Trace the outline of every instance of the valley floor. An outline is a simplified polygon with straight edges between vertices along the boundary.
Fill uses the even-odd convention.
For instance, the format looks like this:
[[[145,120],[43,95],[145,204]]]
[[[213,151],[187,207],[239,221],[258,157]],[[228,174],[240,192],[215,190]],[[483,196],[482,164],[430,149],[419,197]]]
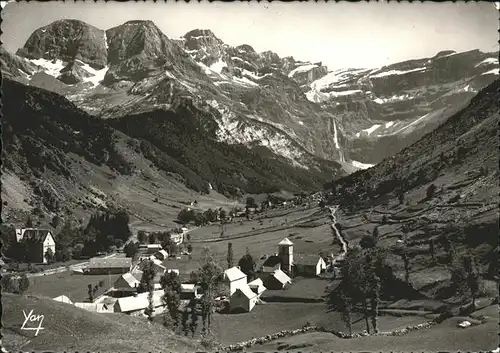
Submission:
[[[221,238],[221,226],[216,224],[196,229],[191,232],[189,242],[193,247],[192,259],[184,255],[179,259],[165,260],[164,265],[170,269],[179,269],[183,278],[187,278],[190,272],[199,266],[203,247],[208,246],[221,262],[225,266],[228,244],[232,243],[235,263],[249,250],[258,264],[262,255],[276,253],[278,241],[288,237],[294,244],[294,252],[340,254],[340,246],[332,235],[327,210],[314,207],[276,210],[250,220],[236,221],[226,226]],[[341,339],[329,333],[312,332],[276,340],[263,345],[257,345],[247,349],[256,351],[279,350],[294,351],[303,349],[318,351],[423,351],[484,350],[493,349],[497,344],[497,328],[498,314],[495,306],[487,306],[473,313],[473,318],[483,314],[487,317],[483,323],[464,329],[456,327],[458,323],[469,318],[453,317],[434,327],[396,337],[366,337],[350,339]],[[292,286],[284,291],[266,291],[263,296],[264,303],[256,306],[250,313],[236,314],[217,313],[213,316],[212,329],[216,340],[225,346],[286,330],[299,329],[306,324],[319,325],[332,330],[347,332],[339,313],[326,311],[326,306],[321,299],[330,280],[318,278],[294,278]],[[378,217],[384,212],[400,215],[400,223],[418,214],[428,212],[429,205],[422,203],[415,205],[394,205],[376,209],[368,215],[358,214],[350,215],[339,211],[337,220],[341,223],[343,235],[353,247],[363,235],[371,233],[375,225],[379,225],[380,231],[380,244],[389,248],[396,242],[396,235],[401,225],[397,221],[381,226]],[[390,331],[427,322],[436,316],[436,310],[448,301],[435,299],[408,300],[402,299],[383,303],[379,320],[380,331]],[[29,295],[41,295],[47,298],[65,294],[73,300],[85,300],[87,283],[97,284],[102,279],[107,289],[118,276],[77,276],[66,272],[33,278],[29,291]],[[423,249],[414,256],[410,277],[416,287],[425,289],[428,285],[445,286],[449,272],[444,266],[430,265]],[[365,329],[365,321],[355,315],[353,331],[360,332]],[[394,258],[393,263],[397,275],[403,270],[399,259]],[[9,315],[20,315],[11,311],[6,311],[6,324],[14,319]],[[493,286],[486,295],[496,296]],[[143,321],[144,325],[148,325],[145,319],[136,318]],[[40,303],[47,299],[35,299]],[[121,314],[102,314],[115,316]],[[198,333],[194,339],[201,338]]]

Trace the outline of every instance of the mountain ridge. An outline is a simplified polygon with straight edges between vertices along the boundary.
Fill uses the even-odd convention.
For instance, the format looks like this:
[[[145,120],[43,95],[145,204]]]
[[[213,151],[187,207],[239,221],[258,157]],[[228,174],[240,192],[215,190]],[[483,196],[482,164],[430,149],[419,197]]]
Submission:
[[[98,34],[95,40],[106,44],[106,61],[104,68],[91,68],[89,59],[74,57],[72,63],[64,64],[58,51],[43,52],[41,59],[27,59],[21,70],[9,69],[9,63],[23,58],[17,57],[2,61],[2,70],[8,72],[12,78],[53,90],[66,96],[89,113],[107,117],[117,117],[161,108],[168,110],[175,95],[192,97],[195,102],[217,102],[216,110],[225,112],[219,122],[221,133],[232,126],[233,141],[251,145],[260,144],[264,135],[279,136],[272,141],[272,145],[292,145],[297,142],[303,153],[312,153],[323,159],[341,161],[349,171],[355,166],[375,164],[388,157],[434,128],[457,110],[456,105],[463,107],[474,94],[496,77],[498,62],[491,53],[442,51],[431,58],[409,60],[375,69],[342,69],[330,71],[321,62],[315,63],[299,61],[291,57],[281,58],[270,50],[258,54],[248,43],[233,47],[226,44],[209,29],[196,29],[188,32],[180,39],[170,39],[151,21],[128,21]],[[29,64],[42,64],[42,71],[49,74],[66,69],[66,74],[56,83],[46,76],[40,77]],[[59,28],[68,20],[61,20],[36,30],[32,36],[50,35],[49,27]],[[33,40],[28,39],[25,49],[17,52],[28,57],[43,51],[33,49]],[[276,147],[273,151],[284,156],[299,153]],[[466,77],[460,77],[461,67],[468,67]],[[269,130],[269,122],[274,126],[273,131]],[[67,86],[62,80],[74,83]]]

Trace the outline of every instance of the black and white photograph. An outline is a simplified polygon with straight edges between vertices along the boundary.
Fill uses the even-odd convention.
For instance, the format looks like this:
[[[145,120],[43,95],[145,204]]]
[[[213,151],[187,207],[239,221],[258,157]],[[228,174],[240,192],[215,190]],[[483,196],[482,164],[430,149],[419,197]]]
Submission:
[[[202,1],[192,2],[44,1],[1,1],[1,232],[1,352],[317,352],[499,352],[499,64],[499,2]]]

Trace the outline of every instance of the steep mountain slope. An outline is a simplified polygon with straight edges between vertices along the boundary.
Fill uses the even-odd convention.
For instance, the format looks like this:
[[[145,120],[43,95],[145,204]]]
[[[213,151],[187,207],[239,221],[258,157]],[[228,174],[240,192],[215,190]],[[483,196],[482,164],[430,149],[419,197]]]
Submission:
[[[43,350],[66,351],[70,350],[81,351],[113,351],[138,350],[157,351],[166,350],[178,352],[191,352],[199,346],[198,342],[174,334],[159,324],[149,324],[144,319],[122,314],[109,314],[95,313],[64,303],[54,301],[49,298],[33,296],[21,296],[3,292],[2,299],[3,312],[2,319],[3,346],[9,351],[35,351]],[[24,322],[23,309],[28,314],[32,309],[34,315],[45,315],[42,324],[43,328],[36,337],[33,331],[20,330]],[[37,325],[32,326],[28,323],[25,327],[36,327]]]
[[[326,181],[342,175],[341,166],[335,162],[323,161],[311,155],[306,156],[309,169],[293,166],[284,158],[263,147],[249,148],[242,145],[230,145],[216,140],[217,123],[212,113],[194,109],[190,99],[182,99],[169,111],[157,110],[153,112],[119,118],[109,121],[90,116],[63,97],[51,92],[6,79],[3,83],[4,94],[3,119],[3,154],[2,197],[4,201],[4,216],[11,217],[19,210],[37,209],[35,213],[44,215],[65,214],[88,215],[89,211],[114,205],[125,207],[139,219],[150,220],[161,216],[161,206],[156,204],[152,199],[168,199],[169,212],[178,212],[179,205],[200,193],[207,194],[212,188],[228,197],[238,196],[245,192],[258,193],[286,190],[292,191],[317,190]]]
[[[496,187],[497,182],[492,178],[497,174],[498,152],[494,147],[497,142],[499,117],[498,112],[498,92],[500,80],[496,80],[474,97],[468,106],[448,119],[439,127],[399,153],[364,171],[359,171],[333,183],[335,189],[345,189],[361,201],[375,198],[396,191],[401,188],[405,191],[421,187],[440,178],[448,177],[457,181],[464,177],[471,176],[477,176],[473,180],[477,187]],[[496,194],[492,192],[486,193],[484,201],[496,199]],[[476,175],[481,167],[486,170],[487,177]],[[474,190],[469,190],[467,195],[460,196],[473,198],[476,196]]]
[[[456,250],[463,250],[476,256],[481,274],[487,279],[498,280],[498,241],[498,152],[497,147],[499,128],[498,102],[500,81],[496,81],[478,93],[466,108],[454,115],[434,131],[392,157],[365,171],[358,171],[328,186],[327,199],[332,203],[340,203],[345,213],[343,226],[350,244],[354,244],[365,234],[370,234],[374,227],[378,227],[379,243],[395,252],[392,260],[397,273],[404,279],[404,267],[397,253],[396,237],[405,238],[405,245],[411,255],[413,286],[430,297],[447,298],[457,295],[449,285],[449,259],[435,260],[434,255],[445,252],[447,238]],[[432,255],[431,242],[435,242],[437,249]],[[397,202],[400,194],[405,196]]]
[[[498,76],[498,54],[475,51],[464,53],[442,52],[432,58],[413,60],[377,69],[346,69],[330,71],[320,63],[300,62],[291,57],[282,58],[270,51],[258,53],[249,45],[229,46],[208,30],[194,29],[179,39],[170,39],[150,21],[130,21],[105,32],[76,20],[62,20],[36,30],[16,56],[2,51],[2,69],[16,79],[63,94],[89,113],[109,118],[152,111],[158,108],[168,109],[182,97],[191,97],[197,110],[218,110],[218,139],[225,142],[267,146],[274,152],[289,159],[295,165],[312,153],[317,157],[341,162],[346,170],[366,166],[356,161],[373,164],[393,154],[433,129],[464,105],[480,89]]]

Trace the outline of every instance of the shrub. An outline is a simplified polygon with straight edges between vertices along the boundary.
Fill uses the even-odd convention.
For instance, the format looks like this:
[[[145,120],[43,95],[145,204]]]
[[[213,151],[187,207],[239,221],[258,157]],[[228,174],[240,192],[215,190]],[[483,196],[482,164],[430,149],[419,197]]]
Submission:
[[[363,236],[360,242],[360,246],[364,249],[373,248],[376,246],[377,242],[376,238],[375,238],[371,235],[366,235],[364,236]]]
[[[18,289],[19,287],[19,293],[22,294],[29,288],[30,283],[28,278],[26,274],[23,274],[20,279]]]

